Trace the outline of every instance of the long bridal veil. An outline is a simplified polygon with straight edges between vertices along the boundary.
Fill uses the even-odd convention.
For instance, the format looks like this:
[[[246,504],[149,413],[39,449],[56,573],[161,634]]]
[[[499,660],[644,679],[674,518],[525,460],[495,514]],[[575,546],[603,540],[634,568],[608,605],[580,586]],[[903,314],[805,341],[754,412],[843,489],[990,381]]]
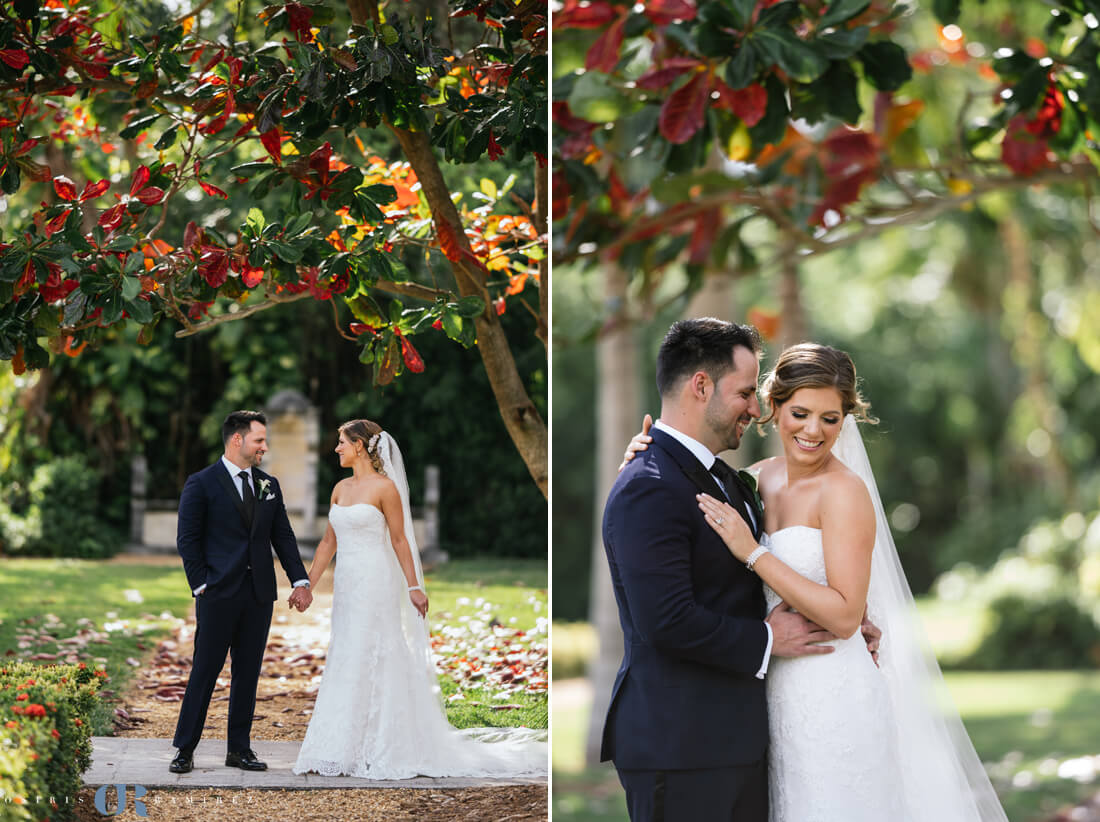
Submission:
[[[872,498],[876,519],[876,532],[868,597],[868,617],[884,631],[879,663],[888,684],[899,751],[905,806],[915,822],[1007,822],[1006,816],[949,696],[940,669],[919,623],[914,601],[903,572],[856,419],[848,414],[832,453],[863,480]]]

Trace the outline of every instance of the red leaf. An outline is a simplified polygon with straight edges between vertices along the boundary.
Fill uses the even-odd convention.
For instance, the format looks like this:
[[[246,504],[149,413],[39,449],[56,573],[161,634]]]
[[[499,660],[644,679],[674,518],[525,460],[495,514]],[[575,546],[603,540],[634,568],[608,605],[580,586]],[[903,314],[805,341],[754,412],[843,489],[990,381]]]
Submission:
[[[1028,123],[1024,115],[1017,115],[1010,120],[1002,144],[1001,161],[1018,176],[1029,176],[1050,166],[1047,140],[1029,132]]]
[[[199,181],[199,185],[206,194],[210,196],[220,197],[224,199],[228,199],[227,193],[217,187],[202,181]]]
[[[200,255],[198,271],[203,278],[214,288],[218,288],[224,284],[228,276],[229,270],[229,254],[223,249],[212,246],[204,246]]]
[[[503,296],[492,302],[494,308],[498,316],[499,315],[503,315],[506,310],[506,302]]]
[[[571,193],[564,172],[555,170],[552,180],[552,219],[556,221],[565,217],[568,210],[569,200]]]
[[[753,84],[743,89],[734,90],[719,79],[715,79],[715,89],[719,94],[718,107],[726,109],[742,120],[747,127],[753,127],[761,120],[767,110],[768,96],[766,89],[761,84]]]
[[[12,359],[12,367],[14,375],[21,375],[25,373],[26,369],[23,354],[23,345],[18,345],[15,354]]]
[[[218,134],[225,126],[228,119],[228,114],[224,113],[223,114],[211,121],[200,130],[204,134],[210,136]]]
[[[144,188],[137,192],[135,198],[146,205],[153,205],[159,203],[165,195],[164,190],[158,187],[151,186]]]
[[[505,154],[504,149],[496,142],[494,134],[490,131],[487,152],[488,150],[488,156],[491,161],[495,161]]]
[[[256,268],[246,265],[241,273],[241,282],[248,288],[254,288],[262,282],[265,271],[261,268]]]
[[[711,76],[706,72],[700,72],[686,84],[671,95],[662,106],[659,119],[659,131],[670,143],[681,144],[691,139],[704,124],[706,109],[709,100],[711,88]]]
[[[45,225],[45,231],[47,238],[63,228],[66,220],[73,209],[69,208],[50,220]]]
[[[460,244],[454,229],[449,222],[443,219],[435,220],[436,231],[441,249],[448,260],[452,262],[458,262],[462,257],[462,253],[463,249]]]
[[[281,134],[277,126],[260,135],[260,139],[263,146],[276,163],[281,165]]]
[[[359,336],[365,333],[369,332],[376,336],[379,334],[373,326],[367,324],[356,322],[350,324],[349,329],[354,335]]]
[[[296,39],[302,42],[311,42],[313,38],[310,29],[310,23],[313,13],[312,9],[295,2],[286,4],[286,9],[289,20],[289,27]]]
[[[561,149],[561,154],[564,159],[572,159],[586,154],[590,143],[590,135],[596,129],[597,125],[573,115],[567,102],[559,101],[552,104],[552,119],[559,127],[570,135],[564,142]]]
[[[608,74],[613,70],[619,59],[619,54],[624,34],[624,27],[629,15],[624,13],[595,41],[586,54],[585,66],[586,70],[597,70]]]
[[[55,192],[60,199],[71,202],[78,197],[75,185],[72,180],[65,176],[58,176],[53,179],[53,184]]]
[[[201,243],[201,230],[194,221],[189,221],[185,228],[183,239],[183,248],[190,250],[194,250],[197,245]]]
[[[656,25],[662,26],[670,24],[677,20],[691,21],[696,17],[696,9],[694,3],[690,0],[648,0],[644,5],[644,14]]]
[[[402,355],[406,366],[412,373],[422,373],[424,370],[424,364],[421,357],[412,344],[404,335],[398,334],[402,350]]]
[[[600,28],[615,19],[618,13],[615,7],[611,3],[598,0],[591,2],[584,0],[566,0],[562,9],[553,14],[553,25],[554,29],[563,28],[572,28],[589,29]]]
[[[135,171],[131,182],[130,191],[130,195],[134,196],[145,187],[151,176],[150,170],[147,165],[142,165]]]
[[[110,184],[109,179],[103,179],[94,183],[88,182],[85,186],[79,197],[79,202],[83,202],[97,198],[103,194],[109,188]]]
[[[841,127],[828,136],[822,144],[822,165],[827,181],[825,195],[809,220],[814,224],[821,224],[827,212],[832,211],[842,214],[844,207],[858,200],[862,187],[878,177],[881,165],[879,142],[874,135],[857,129]]]
[[[19,49],[0,49],[0,59],[10,67],[17,70],[21,70],[29,64],[30,60],[29,56],[26,51]]]
[[[1035,119],[1028,123],[1027,130],[1037,137],[1046,138],[1056,135],[1060,130],[1064,105],[1064,98],[1062,93],[1051,78],[1046,92]]]
[[[126,207],[124,203],[120,203],[105,211],[98,220],[98,225],[109,231],[116,229],[122,222],[126,212]]]
[[[637,87],[649,90],[653,90],[665,88],[674,80],[690,69],[702,65],[699,60],[692,58],[672,58],[665,61],[660,68],[655,68],[640,77],[636,82]]]
[[[713,245],[718,229],[721,224],[721,212],[717,209],[710,209],[697,217],[695,226],[689,244],[689,263],[696,264],[701,264],[705,262]]]

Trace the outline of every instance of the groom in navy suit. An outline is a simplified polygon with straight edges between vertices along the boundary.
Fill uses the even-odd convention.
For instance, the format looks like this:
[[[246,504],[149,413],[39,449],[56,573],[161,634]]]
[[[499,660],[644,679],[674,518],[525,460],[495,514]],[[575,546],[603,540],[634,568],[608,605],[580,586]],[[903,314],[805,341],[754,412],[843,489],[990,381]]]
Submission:
[[[706,318],[676,322],[666,335],[657,357],[657,383],[661,398],[661,415],[651,431],[652,445],[626,465],[611,490],[604,513],[603,538],[625,641],[624,657],[615,682],[604,729],[601,759],[613,760],[625,790],[632,822],[768,822],[768,727],[764,680],[770,657],[829,653],[832,647],[815,644],[834,637],[790,610],[778,608],[765,619],[765,601],[760,580],[731,554],[698,510],[697,493],[728,499],[760,538],[764,518],[753,490],[715,454],[738,446],[745,428],[760,415],[757,393],[760,341],[755,328]]]
[[[181,495],[178,514],[177,546],[191,590],[196,599],[196,628],[192,669],[180,711],[174,742],[178,750],[169,768],[173,773],[187,773],[193,768],[193,751],[202,734],[211,695],[228,652],[232,658],[226,765],[247,770],[266,770],[266,764],[258,760],[250,746],[250,730],[256,702],[256,690],[277,588],[271,553],[272,546],[294,587],[289,603],[302,611],[311,603],[308,576],[301,561],[277,480],[258,469],[267,447],[265,415],[254,411],[235,411],[228,416],[221,427],[225,453],[216,463],[190,476]]]

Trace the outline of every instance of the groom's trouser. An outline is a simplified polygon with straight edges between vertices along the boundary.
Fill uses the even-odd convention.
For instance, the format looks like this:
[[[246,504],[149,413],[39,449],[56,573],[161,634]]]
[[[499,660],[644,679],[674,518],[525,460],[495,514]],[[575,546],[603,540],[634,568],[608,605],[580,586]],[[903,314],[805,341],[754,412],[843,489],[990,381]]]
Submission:
[[[251,580],[247,580],[237,595],[229,598],[207,600],[202,594],[196,598],[196,628],[192,669],[181,707],[173,745],[184,750],[192,750],[199,742],[205,722],[211,696],[228,651],[232,656],[228,722],[227,751],[234,752],[250,749],[250,730],[256,702],[256,691],[273,609],[273,601],[259,601],[252,590]]]
[[[628,811],[632,822],[768,822],[768,781],[767,758],[751,765],[699,770],[619,770],[618,775],[626,793]]]

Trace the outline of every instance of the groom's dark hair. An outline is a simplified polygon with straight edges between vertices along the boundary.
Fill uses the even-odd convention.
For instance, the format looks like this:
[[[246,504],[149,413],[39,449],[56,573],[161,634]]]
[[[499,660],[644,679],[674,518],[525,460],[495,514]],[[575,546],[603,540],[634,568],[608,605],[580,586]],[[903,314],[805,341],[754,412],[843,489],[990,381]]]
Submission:
[[[716,382],[733,366],[732,350],[739,345],[759,356],[762,345],[759,333],[753,326],[736,324],[710,317],[681,320],[674,323],[664,337],[657,356],[656,369],[656,382],[661,397],[667,396],[686,378],[702,369]]]
[[[267,420],[264,412],[244,410],[239,410],[229,413],[222,425],[222,437],[224,446],[237,433],[245,435],[251,430],[251,426],[254,421],[266,426]]]

